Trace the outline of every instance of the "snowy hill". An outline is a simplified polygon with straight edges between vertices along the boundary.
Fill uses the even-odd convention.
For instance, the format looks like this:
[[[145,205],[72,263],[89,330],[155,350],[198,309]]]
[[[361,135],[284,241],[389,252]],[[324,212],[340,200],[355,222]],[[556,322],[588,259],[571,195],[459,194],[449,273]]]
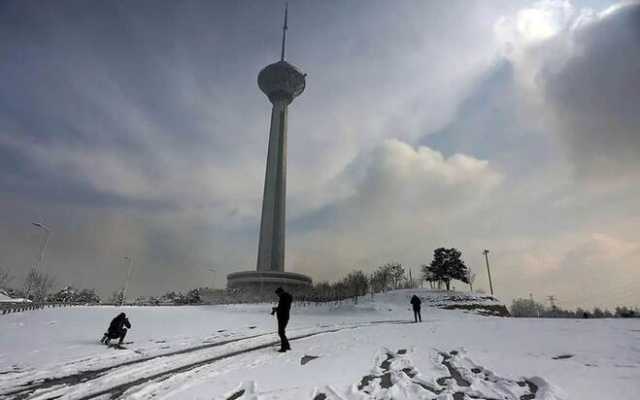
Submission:
[[[417,294],[425,300],[422,323],[413,323],[408,299],[414,291],[401,290],[360,299],[358,304],[294,306],[288,332],[293,351],[278,354],[275,320],[269,313],[271,304],[244,304],[221,306],[146,307],[83,306],[64,309],[51,309],[0,316],[0,399],[136,399],[293,400],[436,399],[440,400],[501,399],[509,400],[608,399],[636,399],[640,389],[640,320],[558,320],[499,318],[439,307],[477,301],[472,298],[450,300],[447,294],[424,291]],[[134,325],[127,336],[127,350],[114,350],[97,343],[112,317],[124,310]]]
[[[493,297],[488,295],[470,292],[461,292],[440,290],[420,289],[403,289],[375,295],[375,302],[381,304],[408,305],[412,295],[417,295],[422,301],[423,306],[433,307],[450,310],[466,310],[480,315],[509,316],[509,312],[506,306]]]

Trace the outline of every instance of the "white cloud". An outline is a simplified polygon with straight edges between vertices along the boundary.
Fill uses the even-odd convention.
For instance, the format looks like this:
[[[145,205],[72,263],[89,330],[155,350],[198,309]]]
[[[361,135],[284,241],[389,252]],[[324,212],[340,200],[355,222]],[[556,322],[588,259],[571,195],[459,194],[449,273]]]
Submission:
[[[634,179],[640,172],[640,158],[636,157],[640,149],[640,137],[637,133],[640,117],[633,107],[640,102],[640,69],[640,42],[636,31],[640,21],[640,4],[634,3],[615,5],[599,13],[586,9],[578,9],[565,1],[544,1],[518,13],[513,17],[502,18],[496,26],[495,32],[505,44],[505,55],[515,65],[522,88],[528,92],[538,107],[536,111],[550,122],[549,129],[553,132],[574,166],[576,175],[601,184],[624,183],[626,178]]]
[[[455,242],[455,238],[448,235],[449,229],[448,224],[457,224],[472,217],[474,210],[483,205],[489,195],[499,187],[503,175],[486,161],[460,154],[447,157],[427,147],[415,148],[403,142],[393,139],[384,142],[373,150],[358,157],[345,171],[344,180],[350,182],[351,195],[337,201],[313,218],[314,224],[305,232],[292,237],[288,248],[293,257],[288,261],[292,268],[309,272],[323,279],[327,279],[342,271],[362,262],[379,262],[390,261],[384,258],[402,258],[402,262],[414,262],[430,254],[430,249],[425,255],[424,246]]]

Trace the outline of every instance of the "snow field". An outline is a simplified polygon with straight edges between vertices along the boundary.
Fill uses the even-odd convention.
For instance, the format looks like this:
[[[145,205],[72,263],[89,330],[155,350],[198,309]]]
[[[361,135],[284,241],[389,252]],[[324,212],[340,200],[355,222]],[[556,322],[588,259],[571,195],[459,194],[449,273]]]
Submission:
[[[294,307],[288,333],[289,338],[315,335],[292,340],[292,351],[278,354],[275,320],[268,314],[272,304],[186,307],[124,307],[133,325],[126,339],[134,342],[125,350],[108,349],[97,342],[110,319],[121,310],[115,307],[84,307],[42,310],[7,315],[0,318],[0,398],[17,398],[14,392],[52,377],[84,376],[85,381],[62,379],[47,386],[21,392],[28,399],[126,398],[131,399],[228,399],[253,400],[281,399],[348,400],[371,399],[465,399],[476,398],[509,399],[637,399],[640,392],[640,320],[563,320],[484,317],[468,313],[423,307],[423,324],[408,323],[412,316],[408,300],[415,291],[393,291],[353,304]],[[443,295],[437,292],[419,291],[424,304],[438,303]],[[85,371],[110,368],[93,376],[81,375]],[[306,356],[317,357],[302,365],[301,360]]]

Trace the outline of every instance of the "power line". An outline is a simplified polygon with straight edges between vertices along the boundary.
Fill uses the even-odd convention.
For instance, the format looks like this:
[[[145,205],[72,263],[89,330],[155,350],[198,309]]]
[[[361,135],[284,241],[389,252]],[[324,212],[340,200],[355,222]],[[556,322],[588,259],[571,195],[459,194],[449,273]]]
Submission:
[[[592,300],[599,297],[619,298],[621,296],[628,296],[632,295],[637,292],[636,288],[638,284],[632,281],[606,287],[601,286],[594,289],[591,289],[587,292],[582,292],[584,294],[573,297],[572,300],[577,303]]]

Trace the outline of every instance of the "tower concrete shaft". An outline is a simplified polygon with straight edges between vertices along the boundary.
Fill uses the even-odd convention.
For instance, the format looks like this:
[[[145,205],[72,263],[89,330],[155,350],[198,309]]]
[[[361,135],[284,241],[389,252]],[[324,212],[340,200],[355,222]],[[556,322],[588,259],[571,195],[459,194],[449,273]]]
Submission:
[[[286,185],[287,122],[288,105],[304,91],[306,83],[305,74],[295,67],[284,60],[287,24],[287,8],[285,10],[281,56],[280,61],[271,64],[262,69],[258,75],[258,86],[268,98],[273,105],[271,119],[261,221],[257,266],[257,271],[284,272],[285,248],[285,219]]]
[[[287,132],[287,123],[288,99],[282,98],[274,101],[272,109],[266,170],[260,231],[259,245],[257,263],[257,271],[284,271],[285,249],[286,170]]]

